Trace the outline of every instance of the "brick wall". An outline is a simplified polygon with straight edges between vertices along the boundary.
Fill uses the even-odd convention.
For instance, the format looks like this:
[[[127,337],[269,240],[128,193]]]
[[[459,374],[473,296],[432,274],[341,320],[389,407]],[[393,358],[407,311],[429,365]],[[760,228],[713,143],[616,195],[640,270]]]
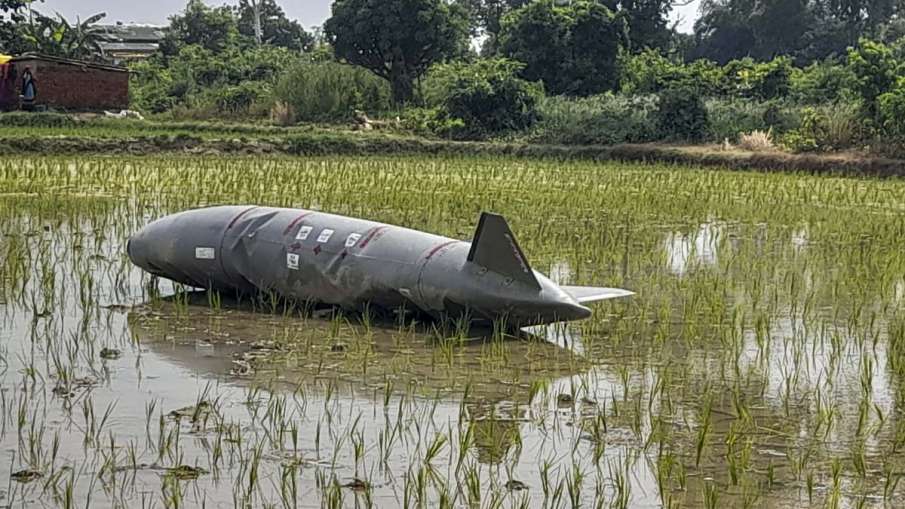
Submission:
[[[17,94],[21,93],[21,77],[26,67],[30,68],[35,79],[38,91],[36,104],[45,105],[53,109],[75,111],[118,110],[128,108],[129,101],[128,97],[129,77],[127,72],[92,67],[76,63],[66,63],[36,59],[17,59],[15,63],[17,80]]]

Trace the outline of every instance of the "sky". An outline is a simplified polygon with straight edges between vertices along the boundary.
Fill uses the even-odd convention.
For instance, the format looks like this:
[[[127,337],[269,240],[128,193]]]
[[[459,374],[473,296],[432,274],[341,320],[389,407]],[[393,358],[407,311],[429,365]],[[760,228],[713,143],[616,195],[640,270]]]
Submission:
[[[109,23],[120,21],[127,23],[131,22],[164,25],[168,17],[184,8],[187,0],[44,0],[43,4],[37,3],[35,9],[46,14],[58,12],[71,21],[77,16],[84,18],[100,12],[108,13],[105,21]],[[332,0],[277,0],[289,18],[296,19],[307,28],[320,25],[329,17]],[[680,19],[680,31],[690,32],[697,13],[697,0],[693,0],[690,4],[677,8],[672,15],[674,19]],[[204,0],[211,5],[221,5],[225,3],[235,3],[235,1],[217,0]]]

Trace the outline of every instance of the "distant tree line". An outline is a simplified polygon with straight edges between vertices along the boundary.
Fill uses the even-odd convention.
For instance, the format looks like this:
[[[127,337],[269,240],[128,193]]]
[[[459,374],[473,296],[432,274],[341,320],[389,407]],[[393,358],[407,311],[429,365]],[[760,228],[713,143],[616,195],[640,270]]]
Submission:
[[[287,17],[275,0],[240,0],[236,6],[210,7],[201,0],[189,0],[184,9],[171,17],[159,53],[133,65],[133,106],[144,111],[178,116],[260,118],[268,116],[281,123],[347,121],[355,110],[398,117],[405,127],[432,135],[471,138],[513,136],[556,143],[642,141],[664,139],[731,140],[752,129],[764,129],[795,150],[843,148],[905,137],[905,3],[900,0],[704,0],[692,34],[679,33],[669,20],[674,0],[335,0],[323,28],[309,32]],[[38,51],[100,60],[93,27],[99,16],[70,25],[67,20],[36,15],[29,0],[0,0],[0,51]]]

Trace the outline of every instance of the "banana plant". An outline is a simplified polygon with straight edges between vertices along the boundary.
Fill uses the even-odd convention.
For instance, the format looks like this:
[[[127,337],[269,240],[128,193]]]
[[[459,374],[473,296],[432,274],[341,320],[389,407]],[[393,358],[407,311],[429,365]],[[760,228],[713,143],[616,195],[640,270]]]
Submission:
[[[22,37],[30,46],[30,50],[39,53],[75,59],[88,59],[103,58],[104,54],[101,44],[105,30],[95,24],[105,17],[105,13],[96,14],[84,20],[77,18],[75,24],[70,24],[67,19],[57,12],[55,19],[32,10],[28,23],[21,24]]]

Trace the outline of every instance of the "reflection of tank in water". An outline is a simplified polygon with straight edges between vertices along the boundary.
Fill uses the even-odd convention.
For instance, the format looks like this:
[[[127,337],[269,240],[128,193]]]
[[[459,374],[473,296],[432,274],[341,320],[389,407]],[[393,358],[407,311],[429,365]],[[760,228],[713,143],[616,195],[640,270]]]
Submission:
[[[128,252],[132,262],[153,274],[196,287],[229,291],[270,291],[300,301],[320,302],[358,310],[365,305],[390,310],[405,306],[438,318],[474,321],[499,321],[518,327],[589,318],[591,311],[583,304],[631,295],[628,291],[608,288],[560,286],[530,267],[504,217],[484,212],[471,243],[395,226],[308,210],[227,206],[194,210],[168,216],[149,224],[129,240]]]
[[[365,325],[341,319],[343,329],[336,335],[336,321],[309,319],[300,328],[298,319],[243,309],[231,300],[224,300],[219,311],[210,310],[206,293],[189,294],[189,306],[181,308],[166,299],[156,304],[139,307],[128,314],[131,335],[144,346],[183,369],[219,377],[245,369],[245,355],[254,354],[253,367],[267,372],[268,387],[279,387],[281,380],[289,391],[306,381],[314,384],[328,380],[343,381],[338,387],[370,387],[379,390],[389,379],[398,393],[412,388],[427,397],[438,397],[457,408],[463,405],[473,433],[473,446],[479,461],[486,464],[499,464],[520,441],[520,426],[531,419],[531,392],[550,384],[552,380],[573,375],[588,369],[589,363],[583,358],[542,338],[526,335],[493,339],[485,338],[456,342],[438,342],[427,329],[412,333],[410,326],[400,327],[387,323]],[[287,328],[297,334],[282,344],[271,342],[268,338],[283,337]],[[280,360],[289,353],[294,360],[291,364]]]

